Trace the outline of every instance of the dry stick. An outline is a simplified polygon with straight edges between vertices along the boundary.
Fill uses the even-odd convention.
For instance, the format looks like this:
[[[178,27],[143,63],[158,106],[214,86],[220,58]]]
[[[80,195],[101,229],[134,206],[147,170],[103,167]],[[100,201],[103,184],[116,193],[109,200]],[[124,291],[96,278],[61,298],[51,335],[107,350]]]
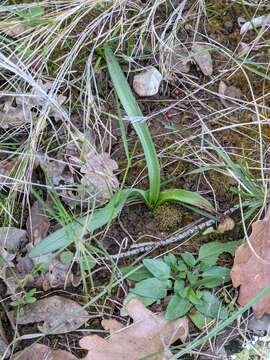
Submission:
[[[116,254],[110,255],[110,259],[119,259],[131,256],[157,249],[157,248],[169,245],[176,242],[183,240],[189,237],[192,237],[196,235],[201,231],[215,224],[216,220],[211,219],[204,222],[200,222],[203,220],[199,220],[200,223],[197,225],[195,225],[188,229],[183,231],[183,229],[179,230],[177,233],[165,240],[163,240],[138,244],[134,246],[128,251]],[[239,207],[232,207],[223,214],[228,215],[236,211]]]

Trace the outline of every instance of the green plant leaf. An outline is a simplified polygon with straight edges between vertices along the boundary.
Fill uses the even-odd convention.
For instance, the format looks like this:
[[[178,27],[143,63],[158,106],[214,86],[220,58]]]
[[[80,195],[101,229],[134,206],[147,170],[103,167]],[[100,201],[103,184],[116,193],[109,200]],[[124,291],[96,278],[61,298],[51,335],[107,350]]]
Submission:
[[[173,295],[170,300],[167,307],[165,314],[165,319],[168,320],[175,320],[183,316],[189,311],[192,306],[192,305],[188,300],[181,297],[177,295]]]
[[[211,277],[221,278],[221,282],[220,284],[226,283],[226,282],[230,281],[230,269],[229,269],[225,267],[218,266],[214,266],[202,273],[202,275],[204,278]]]
[[[210,202],[203,197],[199,194],[198,193],[185,190],[181,189],[169,189],[161,192],[158,201],[157,206],[159,206],[165,203],[166,202],[174,201],[179,202],[199,208],[211,213],[215,213],[215,211]]]
[[[68,251],[63,251],[60,255],[60,259],[62,263],[67,264],[71,263],[74,257],[74,255],[71,251],[67,250]]]
[[[188,315],[190,319],[197,328],[201,330],[207,326],[213,321],[210,317],[206,317],[205,315],[194,309],[194,310],[192,309]]]
[[[178,260],[176,268],[177,268],[177,271],[182,272],[187,271],[187,267],[184,261],[182,260]]]
[[[143,262],[144,266],[158,279],[161,280],[167,280],[170,276],[170,268],[165,262],[161,260],[151,259],[144,259]]]
[[[147,165],[149,180],[149,192],[148,201],[150,208],[154,208],[158,200],[160,192],[160,166],[158,158],[147,124],[143,122],[133,122],[133,126],[142,145]],[[114,88],[127,115],[132,119],[140,117],[141,119],[143,115],[123,72],[110,47],[105,44],[104,48],[107,65]]]
[[[178,294],[183,291],[183,290],[185,286],[185,284],[184,280],[180,279],[177,279],[174,283],[174,291],[177,295]]]
[[[186,273],[187,277],[188,280],[191,285],[195,284],[198,280],[198,275],[195,274],[190,271],[189,271]]]
[[[241,240],[239,241],[234,241],[223,243],[215,241],[216,242],[210,242],[205,244],[200,247],[198,260],[205,263],[209,265],[215,265],[218,259],[219,255],[220,255],[225,252],[229,253],[233,255],[236,249],[241,245],[242,241]]]
[[[202,278],[190,284],[191,287],[193,288],[197,288],[202,286],[206,288],[211,289],[216,287],[222,284],[223,284],[223,279],[219,277],[210,276],[208,277]]]
[[[194,256],[190,253],[189,252],[185,252],[180,254],[182,258],[186,265],[190,267],[194,267],[195,263],[196,265],[196,260]]]
[[[151,278],[143,280],[142,281],[136,284],[134,288],[129,291],[132,293],[140,296],[147,297],[156,299],[163,299],[167,294],[167,283],[166,281],[162,281],[156,278]]]
[[[163,257],[163,261],[169,266],[170,266],[170,268],[174,270],[175,268],[176,270],[177,262],[177,257],[173,254],[169,253],[171,254],[168,254]]]
[[[152,274],[143,266],[141,266],[133,273],[126,278],[133,281],[139,281],[152,277]],[[125,275],[127,274],[136,268],[135,266],[125,266],[127,267],[123,267],[120,269],[123,274]]]
[[[202,292],[202,296],[203,304],[201,304],[195,305],[196,309],[203,314],[207,316],[212,318],[216,318],[218,315],[221,320],[227,319],[226,318],[228,317],[228,313],[224,307],[222,307],[221,303],[217,296],[206,290]]]
[[[188,288],[187,293],[187,298],[191,303],[196,305],[198,304],[202,304],[202,301],[194,291],[192,288]]]
[[[31,304],[35,302],[36,302],[37,299],[35,297],[29,296],[31,297],[26,297],[25,300],[25,304]]]

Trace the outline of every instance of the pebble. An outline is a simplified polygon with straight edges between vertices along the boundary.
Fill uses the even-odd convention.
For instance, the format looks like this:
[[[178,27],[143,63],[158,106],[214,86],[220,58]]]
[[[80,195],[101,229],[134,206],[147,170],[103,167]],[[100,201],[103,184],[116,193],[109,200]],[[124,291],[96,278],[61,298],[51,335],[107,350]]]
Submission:
[[[133,85],[134,90],[139,96],[144,97],[156,95],[158,93],[160,84],[162,80],[162,75],[155,67],[151,66],[145,70],[134,76]]]

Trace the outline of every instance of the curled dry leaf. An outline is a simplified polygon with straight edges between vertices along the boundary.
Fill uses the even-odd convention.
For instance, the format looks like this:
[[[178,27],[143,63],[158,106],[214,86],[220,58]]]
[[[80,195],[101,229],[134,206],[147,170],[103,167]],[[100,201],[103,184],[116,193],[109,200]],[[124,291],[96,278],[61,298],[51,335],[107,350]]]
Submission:
[[[217,231],[220,233],[222,233],[233,230],[235,226],[235,222],[234,221],[231,217],[227,216],[225,216],[219,224],[217,228]]]
[[[10,252],[16,253],[20,247],[22,247],[27,241],[27,234],[25,230],[20,229],[13,227],[1,227],[0,230],[0,247],[4,248]]]
[[[240,286],[238,301],[238,303],[242,306],[249,302],[261,291],[270,284],[270,208],[269,208],[265,217],[263,220],[259,220],[253,223],[252,228],[252,232],[249,239],[252,249],[247,242],[236,249],[234,263],[231,271],[231,275],[233,286],[236,287]],[[253,307],[257,318],[260,318],[265,313],[270,314],[270,293],[258,301]]]
[[[226,107],[236,106],[235,101],[234,103],[233,99],[238,100],[236,99],[241,99],[243,95],[241,91],[241,90],[234,86],[227,86],[225,82],[221,81],[220,81],[219,85],[219,89],[220,99],[223,105]],[[232,98],[230,99],[226,99],[226,97]]]
[[[117,162],[110,158],[109,153],[103,153],[99,154],[94,150],[90,150],[85,157],[86,161],[85,165],[82,166],[80,170],[84,175],[81,180],[81,183],[86,186],[88,191],[101,203],[105,202],[111,198],[113,192],[117,190],[119,186],[119,183],[114,171],[118,169]]]
[[[203,74],[207,76],[211,76],[213,72],[213,64],[211,55],[208,49],[209,49],[209,45],[197,43],[195,41],[192,46],[193,57],[195,61],[201,70]]]
[[[81,277],[73,274],[71,268],[71,264],[66,264],[62,263],[59,259],[55,258],[47,257],[45,260],[45,257],[39,257],[39,261],[48,260],[49,263],[47,268],[44,272],[30,276],[30,274],[34,267],[36,263],[27,255],[23,256],[18,256],[16,259],[16,273],[19,278],[27,278],[27,283],[24,285],[27,287],[32,287],[41,288],[45,291],[54,288],[65,288],[70,286],[77,287],[81,281]]]
[[[270,14],[261,16],[255,18],[250,21],[246,22],[242,25],[240,30],[240,34],[242,34],[249,30],[251,30],[255,28],[264,27],[270,24]]]
[[[48,346],[41,344],[33,344],[33,345],[24,350],[17,353],[13,355],[12,360],[78,360],[77,358],[70,353],[66,351],[60,350],[53,350],[48,347]]]
[[[190,64],[191,60],[189,52],[184,45],[182,45],[180,41],[174,40],[168,40],[160,50],[160,54],[161,62],[163,63],[163,67],[165,67],[166,72],[171,73],[188,73],[190,69]]]
[[[32,114],[30,110],[26,108],[20,107],[22,106],[18,106],[16,107],[12,107],[6,112],[0,112],[0,127],[5,128],[20,126],[26,123],[27,123],[31,122],[32,116]]]
[[[27,218],[26,226],[29,238],[30,238],[33,245],[35,245],[47,235],[49,229],[50,223],[47,215],[46,215],[44,207],[40,202],[36,201],[31,208],[28,219]]]
[[[132,299],[127,305],[127,310],[135,324],[125,327],[116,320],[105,320],[101,323],[105,329],[109,330],[111,335],[108,339],[104,339],[99,336],[94,335],[83,337],[80,341],[80,346],[89,351],[84,360],[137,360],[145,357],[153,353],[159,353],[150,358],[154,360],[162,360],[170,358],[171,354],[166,351],[170,344],[179,339],[184,342],[188,333],[188,321],[186,317],[173,321],[165,320],[163,313],[156,314],[147,309],[138,299]]]
[[[54,334],[67,333],[75,330],[89,320],[88,312],[82,308],[79,304],[72,300],[59,296],[53,296],[44,298],[32,304],[24,306],[23,310],[23,314],[19,315],[17,319],[17,323],[23,325],[30,324],[28,323],[44,322],[43,325],[39,325],[38,328],[43,334]]]

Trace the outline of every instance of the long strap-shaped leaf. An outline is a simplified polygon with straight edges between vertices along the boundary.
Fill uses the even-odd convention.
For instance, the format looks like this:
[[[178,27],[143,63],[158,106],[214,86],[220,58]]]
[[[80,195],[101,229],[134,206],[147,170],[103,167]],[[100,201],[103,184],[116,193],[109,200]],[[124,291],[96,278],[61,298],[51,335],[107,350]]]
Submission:
[[[92,215],[83,217],[77,221],[67,225],[51,234],[37,244],[29,253],[30,257],[35,257],[50,253],[67,246],[83,236],[85,232],[91,232],[111,222],[121,211],[128,198],[133,197],[142,197],[145,201],[147,197],[147,192],[137,189],[124,189],[126,190],[121,190],[113,196],[109,203],[103,208],[94,211]]]
[[[147,123],[133,122],[133,126],[137,134],[142,145],[146,160],[148,170],[149,182],[149,188],[148,205],[153,209],[158,201],[160,190],[160,165]],[[105,45],[104,47],[107,64],[114,88],[127,115],[131,118],[143,117],[143,115],[120,66],[112,52],[109,46]]]

